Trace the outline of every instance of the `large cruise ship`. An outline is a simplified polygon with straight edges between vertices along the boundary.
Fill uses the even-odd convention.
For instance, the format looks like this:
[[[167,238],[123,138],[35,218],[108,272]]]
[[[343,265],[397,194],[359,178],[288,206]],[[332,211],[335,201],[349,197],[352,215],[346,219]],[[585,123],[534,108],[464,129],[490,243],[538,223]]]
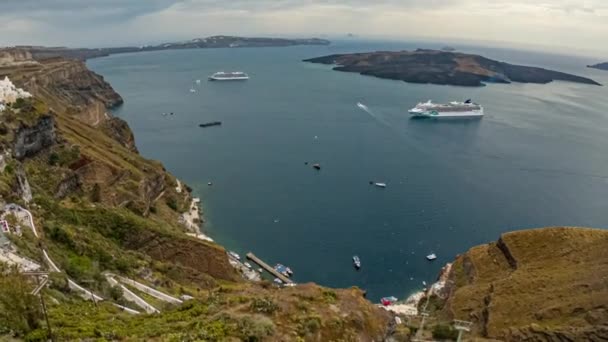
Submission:
[[[431,102],[430,100],[424,103],[420,103],[415,107],[409,110],[409,113],[415,117],[480,117],[484,115],[484,111],[482,106],[476,103],[473,103],[470,99],[464,102],[460,102],[454,101],[447,104],[436,104]]]
[[[223,81],[242,80],[247,80],[250,78],[249,77],[246,73],[242,72],[217,72],[212,75],[209,78],[210,81]]]

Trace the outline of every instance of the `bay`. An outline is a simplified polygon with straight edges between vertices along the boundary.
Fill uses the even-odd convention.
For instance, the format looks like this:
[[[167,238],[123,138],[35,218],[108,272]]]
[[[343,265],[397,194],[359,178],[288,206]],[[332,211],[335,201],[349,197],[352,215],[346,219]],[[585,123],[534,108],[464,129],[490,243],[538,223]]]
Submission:
[[[296,282],[314,282],[333,287],[358,286],[367,290],[371,301],[390,294],[402,298],[421,287],[421,281],[433,281],[442,266],[474,245],[496,240],[502,233],[518,229],[558,225],[608,227],[608,105],[606,88],[572,83],[490,85],[478,88],[413,84],[333,71],[327,66],[305,63],[300,60],[335,53],[441,47],[438,43],[366,41],[349,40],[325,46],[270,48],[179,50],[117,55],[88,61],[89,67],[104,76],[126,101],[114,114],[125,119],[133,129],[139,151],[146,157],[162,161],[169,171],[193,187],[195,194],[201,197],[205,219],[204,231],[221,244],[242,254],[250,250],[270,264],[281,262],[293,268]],[[585,68],[597,59],[476,46],[455,46],[460,50],[513,63],[540,66],[590,77],[608,85],[608,72]],[[470,98],[484,105],[486,114],[483,119],[455,121],[410,120],[406,111],[420,101],[432,100],[440,102]],[[247,82],[207,82],[207,76],[217,71],[243,70],[252,77]],[[359,254],[363,265],[359,272],[352,268],[351,257]],[[221,120],[222,127],[198,128],[198,123]],[[374,188],[369,181],[387,182],[387,189]],[[429,263],[424,257],[433,251],[439,259]],[[316,171],[304,162],[320,163],[323,169]],[[357,101],[367,105],[369,113],[356,106]]]

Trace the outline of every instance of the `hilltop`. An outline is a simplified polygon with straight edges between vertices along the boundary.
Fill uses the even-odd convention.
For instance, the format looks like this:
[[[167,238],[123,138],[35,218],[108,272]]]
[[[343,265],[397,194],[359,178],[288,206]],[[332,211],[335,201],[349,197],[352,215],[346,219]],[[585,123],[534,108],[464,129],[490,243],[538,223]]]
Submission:
[[[17,47],[18,50],[27,51],[36,59],[43,59],[59,57],[84,60],[93,58],[102,57],[114,54],[165,50],[186,49],[223,48],[277,47],[282,47],[302,45],[329,45],[330,41],[324,39],[314,38],[289,39],[283,38],[251,37],[226,36],[221,35],[202,38],[197,38],[185,41],[177,42],[169,42],[157,45],[149,45],[137,47],[132,46],[122,47],[98,48],[75,48],[55,47],[23,46]]]
[[[383,51],[364,53],[331,55],[304,60],[308,62],[335,65],[334,70],[348,72],[355,72],[366,75],[415,83],[425,83],[445,85],[470,86],[482,86],[486,83],[509,83],[513,82],[545,84],[554,81],[565,81],[595,85],[601,84],[587,78],[542,68],[509,64],[493,60],[477,55],[446,51],[419,49],[415,51],[399,51],[393,52]]]

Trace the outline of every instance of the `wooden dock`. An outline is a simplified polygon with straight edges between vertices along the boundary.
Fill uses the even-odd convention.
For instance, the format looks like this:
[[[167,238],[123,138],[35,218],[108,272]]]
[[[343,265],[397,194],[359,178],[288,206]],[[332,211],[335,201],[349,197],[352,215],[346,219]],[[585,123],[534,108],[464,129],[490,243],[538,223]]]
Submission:
[[[278,272],[272,267],[254,255],[254,254],[250,252],[246,254],[246,258],[257,264],[271,274],[282,281],[283,283],[288,284],[293,283],[293,281],[287,277]]]

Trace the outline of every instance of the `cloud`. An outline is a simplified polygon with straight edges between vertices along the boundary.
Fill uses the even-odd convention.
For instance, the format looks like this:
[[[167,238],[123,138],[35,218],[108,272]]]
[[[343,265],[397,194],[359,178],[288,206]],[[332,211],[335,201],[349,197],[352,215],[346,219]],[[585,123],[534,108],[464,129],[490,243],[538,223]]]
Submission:
[[[0,46],[22,43],[80,46],[108,46],[151,43],[172,40],[178,40],[217,34],[259,35],[308,35],[356,33],[362,35],[401,37],[458,38],[506,41],[524,43],[551,42],[583,48],[604,47],[603,40],[608,34],[608,0],[540,0],[533,2],[526,0],[321,0],[57,0],[0,0]]]

